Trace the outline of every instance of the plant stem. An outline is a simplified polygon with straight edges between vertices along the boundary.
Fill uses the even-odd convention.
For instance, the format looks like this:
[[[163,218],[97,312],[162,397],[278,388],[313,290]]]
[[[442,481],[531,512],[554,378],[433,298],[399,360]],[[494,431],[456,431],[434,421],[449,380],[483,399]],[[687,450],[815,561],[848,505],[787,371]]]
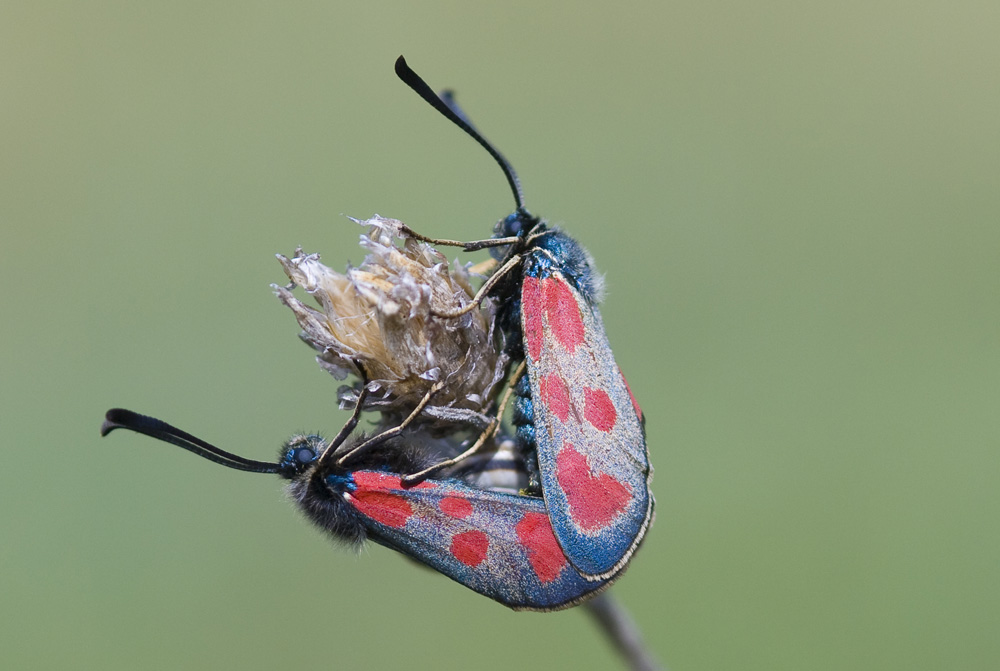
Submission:
[[[585,608],[594,618],[600,628],[604,630],[614,646],[626,660],[631,670],[638,671],[659,671],[663,668],[647,648],[642,640],[640,631],[626,609],[611,595],[610,591],[605,591],[583,604]]]

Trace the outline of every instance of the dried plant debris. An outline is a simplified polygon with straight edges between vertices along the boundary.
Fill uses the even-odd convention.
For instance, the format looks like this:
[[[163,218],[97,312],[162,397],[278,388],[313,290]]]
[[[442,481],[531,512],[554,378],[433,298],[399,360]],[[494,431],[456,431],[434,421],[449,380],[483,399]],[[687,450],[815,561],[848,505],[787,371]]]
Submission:
[[[293,286],[272,286],[279,299],[292,310],[302,330],[300,337],[319,353],[316,361],[337,379],[361,374],[355,362],[360,362],[368,379],[369,394],[362,409],[398,416],[407,414],[441,380],[444,387],[433,395],[422,416],[452,426],[455,422],[483,426],[488,420],[486,412],[502,385],[508,365],[500,331],[496,326],[496,307],[491,300],[457,318],[438,318],[431,314],[458,310],[470,304],[475,294],[467,266],[451,263],[436,249],[403,233],[401,222],[376,216],[356,223],[369,227],[360,244],[369,253],[360,267],[349,267],[343,275],[321,263],[319,255],[298,249],[292,258],[276,255]],[[291,292],[296,285],[312,296],[318,307],[307,306]],[[341,403],[352,406],[357,393],[349,387],[341,389]]]

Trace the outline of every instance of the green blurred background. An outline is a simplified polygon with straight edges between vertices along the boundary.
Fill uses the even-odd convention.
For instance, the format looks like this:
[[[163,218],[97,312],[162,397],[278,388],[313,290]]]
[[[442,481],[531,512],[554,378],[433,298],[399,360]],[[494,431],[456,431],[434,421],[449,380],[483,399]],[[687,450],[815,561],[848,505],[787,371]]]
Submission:
[[[561,223],[593,252],[610,285],[603,313],[616,355],[647,415],[658,521],[615,592],[631,611],[657,655],[674,669],[992,668],[1000,664],[1000,486],[1000,273],[1000,7],[994,2],[869,3],[399,3],[7,2],[0,9],[0,370],[4,467],[0,472],[0,663],[3,668],[611,668],[618,662],[584,612],[516,614],[374,545],[357,556],[333,547],[283,500],[279,480],[222,469],[137,435],[97,436],[104,410],[119,405],[158,415],[228,449],[265,460],[294,430],[336,431],[345,416],[334,408],[335,382],[318,368],[268,284],[285,280],[273,255],[302,245],[335,267],[362,261],[357,228],[341,215],[398,217],[424,233],[462,239],[482,238],[513,207],[504,180],[490,158],[395,79],[391,63],[401,52],[434,87],[454,86],[471,117],[518,167],[531,209]]]

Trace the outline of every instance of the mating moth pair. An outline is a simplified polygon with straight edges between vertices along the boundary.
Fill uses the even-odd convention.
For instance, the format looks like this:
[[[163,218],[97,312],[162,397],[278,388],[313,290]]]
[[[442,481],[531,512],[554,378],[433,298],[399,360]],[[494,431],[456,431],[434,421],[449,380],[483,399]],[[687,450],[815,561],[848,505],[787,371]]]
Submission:
[[[279,298],[295,312],[305,340],[319,351],[319,363],[340,377],[353,373],[361,383],[343,390],[340,397],[355,409],[351,419],[334,439],[297,435],[287,442],[276,462],[255,461],[229,453],[157,419],[120,409],[108,411],[101,435],[121,427],[163,440],[235,469],[279,475],[289,480],[289,495],[316,524],[338,539],[357,543],[369,538],[418,560],[474,590],[514,609],[553,610],[572,606],[602,590],[620,575],[649,528],[654,505],[643,415],[612,355],[597,306],[602,286],[588,253],[570,236],[528,212],[516,174],[505,158],[474,128],[448,92],[439,96],[399,58],[395,73],[433,107],[480,143],[502,168],[516,200],[516,211],[497,223],[492,238],[466,243],[423,237],[396,221],[375,217],[363,242],[373,254],[366,265],[339,276],[301,251],[292,259],[279,257],[290,279],[318,299],[322,312],[302,305],[287,288],[276,287]],[[475,293],[461,267],[450,269],[431,245],[456,245],[468,252],[488,248],[493,259],[489,274]],[[382,424],[372,436],[352,435],[364,410],[381,412]],[[512,398],[513,439],[500,430],[504,409]]]

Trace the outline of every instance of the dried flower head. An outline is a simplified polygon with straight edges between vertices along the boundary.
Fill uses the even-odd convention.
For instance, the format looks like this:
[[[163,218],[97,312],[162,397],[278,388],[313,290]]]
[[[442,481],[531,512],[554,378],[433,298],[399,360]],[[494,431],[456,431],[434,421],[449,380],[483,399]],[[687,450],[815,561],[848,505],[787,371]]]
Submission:
[[[356,222],[369,228],[361,237],[361,246],[369,252],[363,264],[341,274],[322,264],[318,254],[306,254],[299,248],[292,259],[276,255],[293,286],[288,288],[272,285],[278,298],[293,311],[302,330],[300,337],[317,351],[319,365],[340,380],[351,374],[361,376],[356,361],[362,365],[370,383],[363,409],[406,415],[439,380],[444,382],[443,388],[434,394],[423,414],[440,421],[484,423],[482,413],[495,396],[506,373],[508,359],[503,353],[501,334],[495,325],[496,309],[491,300],[484,301],[481,307],[456,318],[437,318],[430,313],[454,311],[469,304],[475,294],[467,267],[456,262],[450,267],[445,257],[431,246],[403,234],[400,221],[374,216],[370,220]],[[319,309],[305,305],[290,291],[295,285],[301,286],[317,303]],[[354,400],[350,389],[342,391],[342,401],[349,404]]]

